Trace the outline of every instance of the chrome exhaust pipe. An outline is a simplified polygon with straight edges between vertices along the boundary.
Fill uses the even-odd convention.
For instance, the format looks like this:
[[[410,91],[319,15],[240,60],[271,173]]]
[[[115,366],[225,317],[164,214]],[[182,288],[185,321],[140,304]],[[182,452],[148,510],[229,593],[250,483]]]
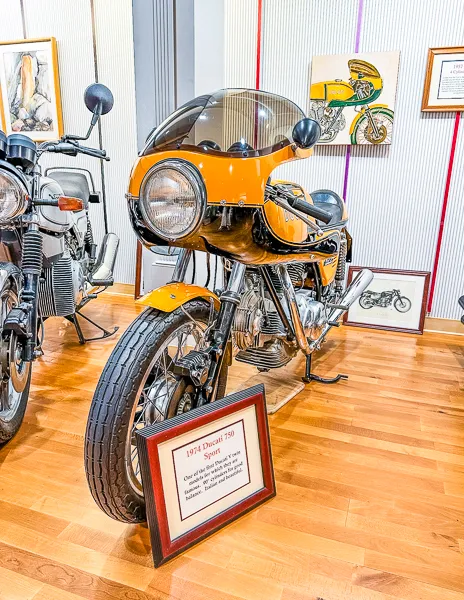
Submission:
[[[93,271],[89,278],[89,282],[94,285],[101,286],[108,286],[114,283],[113,275],[114,267],[118,251],[119,243],[119,239],[117,235],[113,233],[107,233],[103,239],[97,260]]]
[[[311,352],[319,348],[321,343],[335,322],[337,322],[343,315],[362,294],[367,288],[373,280],[373,273],[368,269],[362,269],[356,276],[339,301],[339,304],[330,313],[328,317],[328,322],[325,326],[319,338],[310,344]]]

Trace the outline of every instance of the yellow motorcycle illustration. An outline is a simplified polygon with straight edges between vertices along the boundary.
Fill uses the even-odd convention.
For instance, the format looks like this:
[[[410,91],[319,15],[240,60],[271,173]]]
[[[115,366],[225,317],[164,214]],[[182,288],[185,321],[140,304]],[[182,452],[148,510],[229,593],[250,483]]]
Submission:
[[[351,144],[390,144],[391,140],[394,116],[394,112],[384,104],[371,104],[381,96],[383,88],[383,81],[379,72],[373,64],[360,60],[354,59],[348,61],[350,76],[349,83],[338,79],[311,84],[310,92],[310,110],[308,116],[319,122],[322,132],[319,143],[331,143],[346,125],[346,121],[343,111],[346,107],[353,107],[357,114],[350,127]]]

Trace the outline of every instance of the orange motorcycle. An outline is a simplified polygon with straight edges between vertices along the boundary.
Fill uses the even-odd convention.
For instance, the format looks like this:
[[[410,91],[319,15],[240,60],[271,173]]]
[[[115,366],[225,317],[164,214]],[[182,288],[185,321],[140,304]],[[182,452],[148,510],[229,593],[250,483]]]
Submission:
[[[228,370],[233,359],[266,370],[285,366],[301,350],[306,357],[305,382],[333,383],[341,378],[324,379],[311,372],[311,359],[333,327],[371,282],[373,273],[363,269],[345,290],[345,269],[351,255],[352,240],[346,228],[347,212],[343,200],[330,189],[307,193],[296,183],[271,180],[272,171],[284,162],[309,156],[321,133],[316,121],[307,118],[299,107],[283,97],[259,91],[229,89],[196,98],[178,109],[151,133],[131,172],[127,197],[132,226],[145,247],[164,246],[181,248],[171,283],[145,294],[138,302],[147,307],[129,327],[116,346],[102,374],[92,402],[86,434],[85,463],[89,486],[96,502],[110,517],[130,523],[145,520],[145,505],[135,436],[136,430],[211,402],[225,395]],[[195,250],[213,254],[223,260],[224,283],[221,289],[213,290],[186,282],[186,271]]]

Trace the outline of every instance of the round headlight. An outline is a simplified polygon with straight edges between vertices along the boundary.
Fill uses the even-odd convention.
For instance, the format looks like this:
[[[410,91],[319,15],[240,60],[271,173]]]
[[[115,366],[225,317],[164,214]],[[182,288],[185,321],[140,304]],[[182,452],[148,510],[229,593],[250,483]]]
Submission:
[[[199,173],[190,163],[180,160],[165,160],[155,165],[147,174],[142,184],[140,196],[140,209],[148,227],[161,238],[171,241],[180,239],[192,233],[200,223],[203,217],[206,204],[204,183]]]
[[[4,171],[0,171],[0,222],[4,223],[24,213],[26,206],[26,191],[22,183],[16,178]]]

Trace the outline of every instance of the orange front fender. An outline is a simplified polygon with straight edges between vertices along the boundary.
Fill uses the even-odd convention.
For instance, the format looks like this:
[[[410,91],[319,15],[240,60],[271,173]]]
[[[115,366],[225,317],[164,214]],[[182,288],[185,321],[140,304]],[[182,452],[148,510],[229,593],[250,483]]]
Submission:
[[[168,313],[173,311],[187,302],[196,298],[202,298],[208,301],[212,298],[216,311],[220,306],[220,300],[215,294],[206,288],[181,282],[179,283],[171,283],[153,290],[140,298],[135,303],[151,307]]]

